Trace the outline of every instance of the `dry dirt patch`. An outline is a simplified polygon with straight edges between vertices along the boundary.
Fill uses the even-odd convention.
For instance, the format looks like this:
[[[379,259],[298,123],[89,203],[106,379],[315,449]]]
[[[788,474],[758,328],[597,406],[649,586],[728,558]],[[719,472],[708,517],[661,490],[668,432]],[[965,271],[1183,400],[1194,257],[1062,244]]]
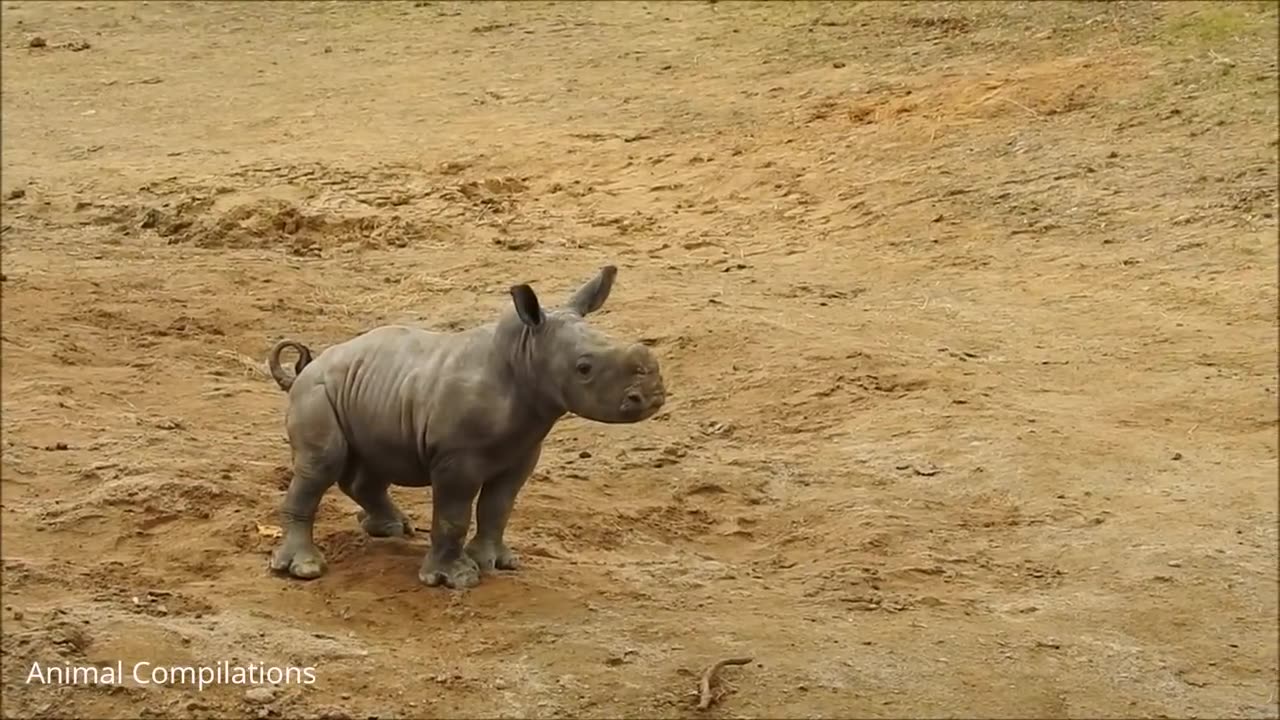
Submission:
[[[3,710],[6,717],[78,716],[696,716],[700,674],[722,657],[754,658],[724,672],[710,716],[1277,716],[1276,8],[1270,3],[711,3],[7,4],[3,8],[3,228]],[[609,261],[622,268],[601,325],[654,346],[673,390],[670,408],[644,426],[603,427],[571,419],[555,431],[510,530],[528,566],[462,595],[424,589],[415,574],[427,541],[366,539],[344,497],[326,498],[318,532],[332,569],[314,583],[286,583],[263,572],[290,457],[283,436],[284,397],[262,371],[264,351],[284,334],[323,348],[386,321],[455,329],[492,317],[519,280],[554,298]],[[30,662],[105,662],[314,664],[315,686],[272,688],[58,688],[25,683]],[[397,501],[425,528],[429,495],[397,490]]]

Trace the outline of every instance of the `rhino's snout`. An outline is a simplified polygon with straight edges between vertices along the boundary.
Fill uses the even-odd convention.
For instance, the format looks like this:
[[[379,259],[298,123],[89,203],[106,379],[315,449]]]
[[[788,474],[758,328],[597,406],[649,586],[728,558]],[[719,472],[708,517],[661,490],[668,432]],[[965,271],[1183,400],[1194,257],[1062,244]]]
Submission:
[[[660,409],[666,401],[665,391],[659,386],[646,392],[635,390],[629,391],[624,398],[621,409],[625,413],[630,412],[656,410]]]
[[[625,396],[619,410],[621,415],[631,421],[637,421],[647,419],[656,413],[665,403],[665,393],[660,391],[656,393],[645,393],[637,391],[630,391]]]
[[[640,420],[649,418],[662,408],[666,400],[666,392],[664,382],[656,362],[644,347],[643,360],[637,373],[636,380],[632,387],[625,393],[619,410],[623,416]]]

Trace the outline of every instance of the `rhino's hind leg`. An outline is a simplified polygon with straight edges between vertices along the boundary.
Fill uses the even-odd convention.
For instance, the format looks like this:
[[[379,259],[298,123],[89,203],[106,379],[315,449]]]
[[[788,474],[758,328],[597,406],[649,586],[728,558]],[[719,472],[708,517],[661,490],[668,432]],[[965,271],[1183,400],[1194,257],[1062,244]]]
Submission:
[[[272,555],[270,566],[273,571],[284,572],[301,579],[311,579],[321,576],[327,567],[322,553],[314,542],[314,518],[322,497],[332,484],[334,474],[341,472],[341,467],[334,468],[308,461],[300,455],[295,460],[294,474],[281,510],[284,538]]]
[[[322,387],[317,387],[295,399],[288,418],[288,429],[293,452],[293,476],[280,511],[283,530],[283,540],[270,559],[270,568],[277,572],[286,572],[296,578],[309,579],[321,576],[326,568],[324,556],[314,542],[314,520],[323,495],[347,470],[348,446]]]
[[[413,535],[414,530],[411,520],[392,500],[388,491],[390,483],[372,472],[366,467],[360,467],[351,474],[349,482],[344,482],[339,485],[344,492],[361,507],[357,516],[363,530],[371,537],[407,537]]]

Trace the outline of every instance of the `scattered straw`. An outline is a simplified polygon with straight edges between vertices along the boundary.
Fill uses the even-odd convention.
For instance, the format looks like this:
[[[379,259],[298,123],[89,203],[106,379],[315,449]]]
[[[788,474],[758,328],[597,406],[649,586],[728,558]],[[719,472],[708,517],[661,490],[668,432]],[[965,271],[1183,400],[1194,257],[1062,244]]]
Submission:
[[[221,350],[216,353],[218,357],[231,360],[236,365],[240,366],[248,377],[257,378],[264,376],[270,376],[264,364],[236,351],[228,350]]]

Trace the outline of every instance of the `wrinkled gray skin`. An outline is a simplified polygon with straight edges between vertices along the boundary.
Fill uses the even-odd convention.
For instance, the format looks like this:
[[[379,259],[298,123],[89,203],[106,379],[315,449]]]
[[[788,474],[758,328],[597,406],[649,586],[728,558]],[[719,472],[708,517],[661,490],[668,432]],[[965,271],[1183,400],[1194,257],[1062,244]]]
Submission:
[[[312,360],[308,347],[286,339],[274,346],[267,361],[274,379],[288,393],[287,432],[292,451],[293,476],[281,510],[284,537],[270,560],[271,569],[309,580],[325,573],[325,560],[313,540],[314,518],[323,495],[334,483],[362,508],[359,518],[364,531],[377,538],[413,534],[411,522],[389,497],[388,486],[432,487],[431,546],[418,575],[427,586],[470,587],[479,583],[481,571],[518,569],[518,557],[503,541],[516,496],[537,464],[544,438],[566,412],[604,423],[636,423],[652,417],[665,402],[665,390],[657,359],[645,345],[620,342],[591,327],[584,318],[605,304],[617,272],[608,265],[572,295],[562,308],[544,311],[531,286],[521,284],[510,289],[513,306],[494,323],[452,334],[401,326],[384,326],[326,349]],[[292,380],[281,367],[280,355],[287,347],[299,353]],[[474,505],[476,535],[466,543]]]

